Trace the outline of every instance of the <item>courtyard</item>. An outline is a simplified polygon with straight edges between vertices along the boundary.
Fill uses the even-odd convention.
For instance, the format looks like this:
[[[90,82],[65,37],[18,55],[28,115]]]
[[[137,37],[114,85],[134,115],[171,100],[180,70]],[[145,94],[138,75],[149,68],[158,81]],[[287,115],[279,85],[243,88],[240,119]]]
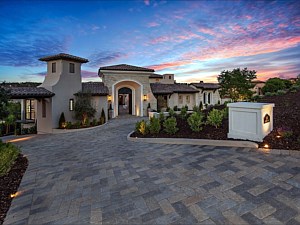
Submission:
[[[134,129],[134,124],[140,118],[134,117],[125,117],[111,120],[106,125],[88,130],[62,134],[41,135],[17,144],[21,146],[23,154],[28,157],[29,165],[19,188],[20,195],[15,198],[8,213],[4,224],[275,224],[300,224],[300,171],[299,158],[287,156],[282,156],[259,153],[255,149],[183,145],[154,144],[129,142],[125,136]]]

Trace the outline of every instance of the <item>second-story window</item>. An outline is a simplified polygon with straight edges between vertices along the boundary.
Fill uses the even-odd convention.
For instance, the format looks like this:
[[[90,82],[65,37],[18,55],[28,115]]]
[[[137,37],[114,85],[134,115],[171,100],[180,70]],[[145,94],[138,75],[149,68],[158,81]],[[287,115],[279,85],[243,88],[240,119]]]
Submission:
[[[52,73],[56,73],[56,63],[52,63]]]
[[[75,73],[75,64],[74,63],[70,63],[69,66],[69,72],[71,73]]]

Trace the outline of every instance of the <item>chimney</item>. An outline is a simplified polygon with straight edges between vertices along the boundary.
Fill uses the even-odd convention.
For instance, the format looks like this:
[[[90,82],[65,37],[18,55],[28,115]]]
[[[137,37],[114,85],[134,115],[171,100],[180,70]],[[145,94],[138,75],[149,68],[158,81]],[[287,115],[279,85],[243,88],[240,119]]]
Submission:
[[[202,81],[200,81],[200,83],[205,83]]]

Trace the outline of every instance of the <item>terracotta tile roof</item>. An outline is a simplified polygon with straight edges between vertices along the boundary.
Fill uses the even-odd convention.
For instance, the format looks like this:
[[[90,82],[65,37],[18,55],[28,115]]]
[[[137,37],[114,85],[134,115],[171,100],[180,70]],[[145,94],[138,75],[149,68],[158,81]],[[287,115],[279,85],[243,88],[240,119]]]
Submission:
[[[10,98],[14,99],[31,98],[46,98],[54,96],[55,94],[48,90],[42,87],[3,87],[10,92],[9,93]]]
[[[104,86],[103,82],[88,82],[86,83],[82,83],[82,92],[86,93],[90,93],[94,96],[104,96],[109,94],[109,90],[108,90],[107,86]]]
[[[125,64],[120,64],[118,65],[114,65],[110,66],[100,67],[100,70],[110,70],[127,71],[135,71],[150,72],[154,72],[154,70],[152,69],[141,67],[134,66]]]
[[[63,59],[72,61],[76,62],[85,63],[89,62],[88,59],[83,58],[68,54],[62,53],[54,55],[53,55],[40,58],[39,60],[42,61],[46,61],[46,62],[54,60]]]
[[[193,83],[189,84],[192,85],[196,87],[196,88],[207,89],[219,89],[220,87],[221,86],[217,83],[208,83],[201,82],[197,83]]]
[[[153,73],[153,74],[150,75],[149,78],[161,78],[162,80],[163,76],[164,75],[161,75]]]
[[[150,84],[153,94],[164,94],[181,93],[194,93],[199,92],[199,91],[185,84],[166,84],[156,83],[152,83]]]
[[[263,81],[258,80],[255,80],[251,81],[251,83],[266,83]]]

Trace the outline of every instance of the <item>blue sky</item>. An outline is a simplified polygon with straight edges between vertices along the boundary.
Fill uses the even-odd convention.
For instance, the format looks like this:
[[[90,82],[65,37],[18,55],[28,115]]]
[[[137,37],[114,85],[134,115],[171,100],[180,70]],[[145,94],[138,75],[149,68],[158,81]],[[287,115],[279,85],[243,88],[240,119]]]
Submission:
[[[223,70],[230,70],[238,67],[256,70],[259,79],[263,80],[276,76],[284,78],[295,77],[300,73],[300,1],[156,1],[152,0],[130,1],[1,1],[0,14],[0,81],[35,81],[42,82],[46,73],[46,64],[37,60],[43,56],[64,52],[89,59],[89,63],[83,65],[82,77],[84,81],[98,81],[97,72],[99,67],[123,63],[153,68],[158,73],[174,73],[177,82],[195,82],[202,80],[209,82],[216,82],[217,75]]]

